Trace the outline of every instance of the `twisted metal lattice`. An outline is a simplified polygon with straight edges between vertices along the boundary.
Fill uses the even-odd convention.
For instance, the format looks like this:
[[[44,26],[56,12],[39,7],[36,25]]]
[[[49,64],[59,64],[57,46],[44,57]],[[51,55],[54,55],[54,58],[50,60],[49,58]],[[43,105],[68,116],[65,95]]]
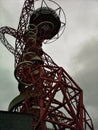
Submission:
[[[35,3],[40,2],[40,7],[42,8],[44,7],[49,8],[47,3],[46,1],[55,3],[56,4],[55,11],[58,15],[59,17],[60,18],[62,10],[62,8],[52,0],[26,0],[23,7],[19,22],[18,29],[16,30],[12,28],[8,27],[4,27],[0,28],[0,39],[1,41],[5,46],[15,57],[15,73],[14,71],[15,76],[18,81],[18,88],[20,92],[20,95],[15,98],[10,104],[9,107],[9,111],[13,112],[30,113],[32,116],[33,121],[32,124],[32,129],[35,130],[50,130],[50,128],[53,130],[94,130],[93,124],[91,119],[84,106],[83,101],[83,92],[82,90],[69,75],[63,68],[56,65],[49,55],[48,55],[43,51],[42,47],[42,43],[46,43],[50,40],[45,40],[45,34],[42,29],[41,26],[44,24],[48,24],[53,28],[54,28],[53,24],[50,22],[46,22],[48,21],[41,22],[37,25],[31,24],[33,25],[29,25],[29,20],[31,15],[36,9],[37,4]],[[8,42],[4,34],[8,34],[16,38],[15,47],[15,48]],[[61,24],[61,27],[59,31],[63,32],[66,22],[64,22],[60,19]],[[59,38],[62,33],[58,34],[52,38],[55,40]],[[50,35],[49,31],[46,35]],[[52,40],[51,38],[50,41]]]

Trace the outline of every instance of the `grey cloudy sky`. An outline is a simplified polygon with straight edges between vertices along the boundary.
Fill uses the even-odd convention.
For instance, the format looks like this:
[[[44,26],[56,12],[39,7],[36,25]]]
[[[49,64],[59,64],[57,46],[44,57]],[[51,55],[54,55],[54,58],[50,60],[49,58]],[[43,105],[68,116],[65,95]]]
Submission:
[[[44,45],[43,47],[45,51],[49,54],[58,65],[64,67],[66,71],[70,74],[81,87],[83,89],[84,95],[84,103],[86,107],[86,108],[93,119],[95,126],[95,130],[97,130],[98,126],[98,100],[97,102],[98,96],[98,62],[97,58],[98,54],[98,0],[54,0],[61,5],[64,10],[67,19],[67,23],[65,31],[62,37],[55,42],[50,44]],[[0,45],[0,109],[3,110],[7,110],[8,105],[11,100],[18,94],[17,86],[17,82],[14,77],[13,73],[14,69],[14,58],[12,54],[11,55],[1,43]],[[21,10],[24,0],[0,0],[0,27],[3,26],[7,25],[12,27],[17,28],[18,24],[18,22]],[[9,39],[13,45],[14,45],[14,41],[13,39]]]

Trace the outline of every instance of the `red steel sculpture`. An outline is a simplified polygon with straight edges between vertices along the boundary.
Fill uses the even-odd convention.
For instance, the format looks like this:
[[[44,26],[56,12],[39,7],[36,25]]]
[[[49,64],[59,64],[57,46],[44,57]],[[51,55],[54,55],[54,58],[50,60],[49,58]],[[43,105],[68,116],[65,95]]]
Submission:
[[[62,9],[57,3],[51,0],[26,0],[24,4],[20,18],[19,24],[17,30],[6,26],[0,28],[0,40],[5,46],[15,57],[15,70],[14,75],[18,82],[18,88],[20,92],[19,96],[12,100],[9,106],[9,111],[14,112],[28,113],[32,114],[32,130],[95,130],[91,119],[83,104],[83,91],[64,69],[56,64],[54,62],[50,56],[44,52],[42,48],[42,44],[52,42],[60,37],[64,30],[66,23],[64,11]],[[15,48],[10,44],[4,34],[8,34],[16,38]]]

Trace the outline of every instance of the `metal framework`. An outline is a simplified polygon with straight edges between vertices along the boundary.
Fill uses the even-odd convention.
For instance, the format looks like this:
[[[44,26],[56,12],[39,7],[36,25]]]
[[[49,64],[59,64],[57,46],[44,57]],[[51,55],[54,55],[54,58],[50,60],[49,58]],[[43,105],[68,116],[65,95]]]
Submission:
[[[49,55],[44,52],[42,48],[42,43],[45,43],[53,39],[55,40],[58,39],[64,30],[66,23],[66,22],[60,19],[61,25],[61,26],[58,33],[52,38],[48,40],[44,40],[46,39],[46,34],[42,28],[43,25],[51,27],[54,29],[54,26],[52,22],[48,21],[43,21],[38,24],[38,25],[28,23],[33,12],[36,11],[35,3],[40,1],[40,5],[42,9],[44,7],[49,9],[47,2],[53,2],[53,4],[56,4],[56,8],[54,10],[57,14],[58,12],[59,19],[63,11],[61,7],[58,4],[51,0],[34,0],[26,0],[23,7],[19,22],[18,29],[16,30],[7,26],[5,27],[0,28],[0,39],[1,41],[5,46],[15,57],[15,70],[14,74],[19,84],[18,83],[18,88],[21,94],[14,99],[13,99],[9,106],[9,111],[13,112],[30,113],[32,116],[32,129],[35,130],[94,130],[94,127],[91,119],[83,104],[83,92],[82,90],[63,68],[56,65]],[[15,48],[10,45],[7,40],[4,34],[8,34],[16,38]],[[47,36],[52,34],[50,34],[51,33],[47,31]],[[60,30],[62,32],[59,34]]]

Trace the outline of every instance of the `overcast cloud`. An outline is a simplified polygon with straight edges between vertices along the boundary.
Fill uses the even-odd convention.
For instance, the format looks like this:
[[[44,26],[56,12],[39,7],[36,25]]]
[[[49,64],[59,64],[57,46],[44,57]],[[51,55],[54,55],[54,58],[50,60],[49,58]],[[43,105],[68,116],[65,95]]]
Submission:
[[[67,72],[71,75],[83,90],[84,94],[84,103],[86,107],[87,110],[92,118],[95,125],[95,130],[97,130],[98,126],[98,100],[97,102],[98,96],[98,64],[98,32],[98,0],[54,0],[57,2],[62,6],[66,15],[67,21],[67,25],[64,33],[63,36],[54,43],[46,45],[43,46],[44,50],[49,54],[58,65],[64,67]],[[0,109],[3,110],[7,110],[8,105],[11,100],[18,94],[17,81],[15,80],[13,72],[14,72],[14,57],[4,48],[2,44],[0,44]],[[0,0],[0,27],[3,26],[8,25],[12,27],[17,28],[20,14],[22,6],[24,0]],[[14,45],[14,41],[10,43]]]
[[[84,101],[88,111],[90,112],[93,117],[96,125],[98,124],[98,116],[97,112],[98,108],[98,56],[97,58],[98,54],[98,39],[92,39],[88,41],[87,41],[85,45],[83,46],[78,54],[79,55],[74,56],[72,60],[73,64],[73,69],[75,70],[74,73],[74,77],[79,84],[83,90],[84,94]]]

